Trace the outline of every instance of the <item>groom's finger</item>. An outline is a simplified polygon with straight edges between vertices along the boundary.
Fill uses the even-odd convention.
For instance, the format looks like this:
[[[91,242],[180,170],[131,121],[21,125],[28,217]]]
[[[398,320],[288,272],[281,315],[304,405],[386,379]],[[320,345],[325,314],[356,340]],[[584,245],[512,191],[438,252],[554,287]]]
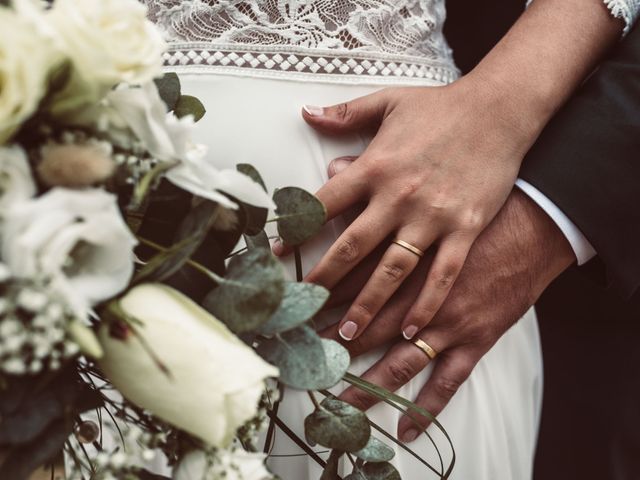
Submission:
[[[421,390],[414,402],[418,406],[424,409],[435,417],[439,415],[471,373],[478,360],[464,350],[460,349],[454,349],[445,352],[438,357],[432,373],[426,384]],[[420,434],[431,423],[428,418],[416,414],[413,419],[419,422],[417,426],[411,418],[404,416],[400,421],[398,427],[398,438],[405,442],[410,442],[416,439]]]
[[[413,343],[406,341],[399,341],[382,358],[361,376],[362,379],[393,392],[406,384],[425,368],[430,361],[429,357]],[[367,410],[380,401],[380,399],[355,387],[350,387],[341,394],[339,398],[363,410]],[[429,328],[429,344],[438,351],[443,350],[446,346],[445,335],[438,330]]]

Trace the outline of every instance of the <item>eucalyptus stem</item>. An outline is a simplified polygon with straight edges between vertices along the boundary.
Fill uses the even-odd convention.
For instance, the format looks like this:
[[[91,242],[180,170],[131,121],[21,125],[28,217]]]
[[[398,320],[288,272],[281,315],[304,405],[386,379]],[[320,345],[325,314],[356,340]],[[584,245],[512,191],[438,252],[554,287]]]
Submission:
[[[310,398],[316,409],[321,409],[321,407],[313,392],[314,391],[308,390],[307,393]]]
[[[301,254],[299,246],[295,246],[294,249],[295,266],[296,270],[296,277],[298,282],[302,282],[303,279],[302,262]]]

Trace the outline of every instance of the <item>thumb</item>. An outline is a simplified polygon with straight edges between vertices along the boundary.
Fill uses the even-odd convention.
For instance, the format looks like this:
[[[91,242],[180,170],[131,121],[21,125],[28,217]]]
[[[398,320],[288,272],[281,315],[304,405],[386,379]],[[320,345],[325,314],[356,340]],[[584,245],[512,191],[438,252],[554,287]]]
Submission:
[[[389,102],[386,89],[373,94],[358,98],[351,101],[327,107],[322,107],[307,105],[303,107],[303,117],[310,126],[324,133],[333,134],[340,134],[360,131],[364,129],[377,129],[384,118]]]

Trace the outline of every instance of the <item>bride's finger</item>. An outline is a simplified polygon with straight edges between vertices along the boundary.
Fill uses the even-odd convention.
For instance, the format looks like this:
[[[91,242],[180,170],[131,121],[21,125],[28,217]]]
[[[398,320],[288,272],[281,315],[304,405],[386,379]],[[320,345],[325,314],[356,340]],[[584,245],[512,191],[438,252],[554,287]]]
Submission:
[[[439,415],[471,373],[477,362],[475,358],[469,354],[465,350],[455,349],[442,354],[436,362],[432,374],[414,401],[416,405],[424,409],[435,417]],[[412,419],[406,416],[401,419],[398,426],[398,438],[404,442],[413,442],[430,423],[428,418],[417,415],[412,415],[419,425],[416,425]]]
[[[396,236],[406,241],[396,243],[390,242],[384,255],[374,272],[341,321],[339,331],[342,338],[348,341],[358,337],[363,332],[385,304],[412,272],[424,254],[423,251],[434,239],[422,234],[401,229]]]
[[[388,220],[394,216],[385,206],[371,203],[360,215],[340,236],[331,246],[319,262],[306,277],[305,281],[318,284],[326,288],[331,289],[348,273],[365,258],[381,243],[394,227]]]
[[[314,195],[324,204],[326,211],[326,220],[327,222],[344,212],[354,205],[366,199],[369,187],[366,177],[361,171],[356,161],[350,168],[345,169],[340,175],[336,175],[329,179]],[[292,249],[280,242],[275,243],[273,249],[273,253],[277,256],[282,256],[291,253]]]
[[[415,334],[423,329],[434,317],[444,302],[461,271],[472,244],[467,238],[459,237],[455,238],[447,237],[440,245],[420,295],[402,323],[401,332],[406,339],[411,339]]]
[[[399,341],[382,358],[360,377],[363,379],[393,392],[406,384],[427,366],[431,360],[425,352],[409,341]],[[380,401],[378,398],[352,386],[342,393],[339,398],[363,410],[367,410]],[[429,344],[434,348],[440,350],[446,347],[445,335],[434,329],[429,329]]]

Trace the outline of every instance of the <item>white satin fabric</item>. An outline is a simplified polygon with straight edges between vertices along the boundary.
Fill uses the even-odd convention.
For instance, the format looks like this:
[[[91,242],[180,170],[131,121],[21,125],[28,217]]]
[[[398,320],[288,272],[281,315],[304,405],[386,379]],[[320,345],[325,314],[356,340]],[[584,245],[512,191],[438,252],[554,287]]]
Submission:
[[[211,146],[211,161],[219,167],[233,167],[238,163],[251,163],[261,172],[269,189],[294,185],[315,192],[327,179],[327,166],[334,157],[361,154],[368,141],[358,136],[331,138],[315,133],[301,118],[301,105],[329,105],[373,92],[381,87],[374,86],[321,83],[221,75],[202,73],[182,74],[183,91],[202,99],[208,114],[198,123],[196,140]],[[541,402],[542,384],[542,367],[539,337],[534,311],[530,311],[494,347],[481,361],[439,418],[451,436],[457,455],[457,465],[451,478],[455,480],[528,480],[531,475]],[[321,470],[279,431],[268,465],[284,480],[319,479]],[[303,439],[303,419],[312,409],[309,397],[299,392],[287,391],[278,415]],[[317,262],[343,229],[343,221],[334,221],[325,228],[321,235],[303,249],[303,264],[305,273]],[[396,448],[395,464],[404,480],[431,479],[439,478],[400,449]],[[399,416],[397,411],[385,406],[379,406],[370,411],[371,418],[395,436]],[[413,400],[430,374],[429,367],[397,393]],[[353,361],[351,372],[361,374],[385,352],[381,349]],[[434,448],[422,439],[409,445],[420,455],[439,467]],[[447,465],[451,454],[443,438],[435,428],[430,427]],[[343,465],[342,476],[350,472],[349,465]],[[292,265],[287,264],[289,274],[293,277]],[[315,447],[315,451],[324,451],[323,447]]]

